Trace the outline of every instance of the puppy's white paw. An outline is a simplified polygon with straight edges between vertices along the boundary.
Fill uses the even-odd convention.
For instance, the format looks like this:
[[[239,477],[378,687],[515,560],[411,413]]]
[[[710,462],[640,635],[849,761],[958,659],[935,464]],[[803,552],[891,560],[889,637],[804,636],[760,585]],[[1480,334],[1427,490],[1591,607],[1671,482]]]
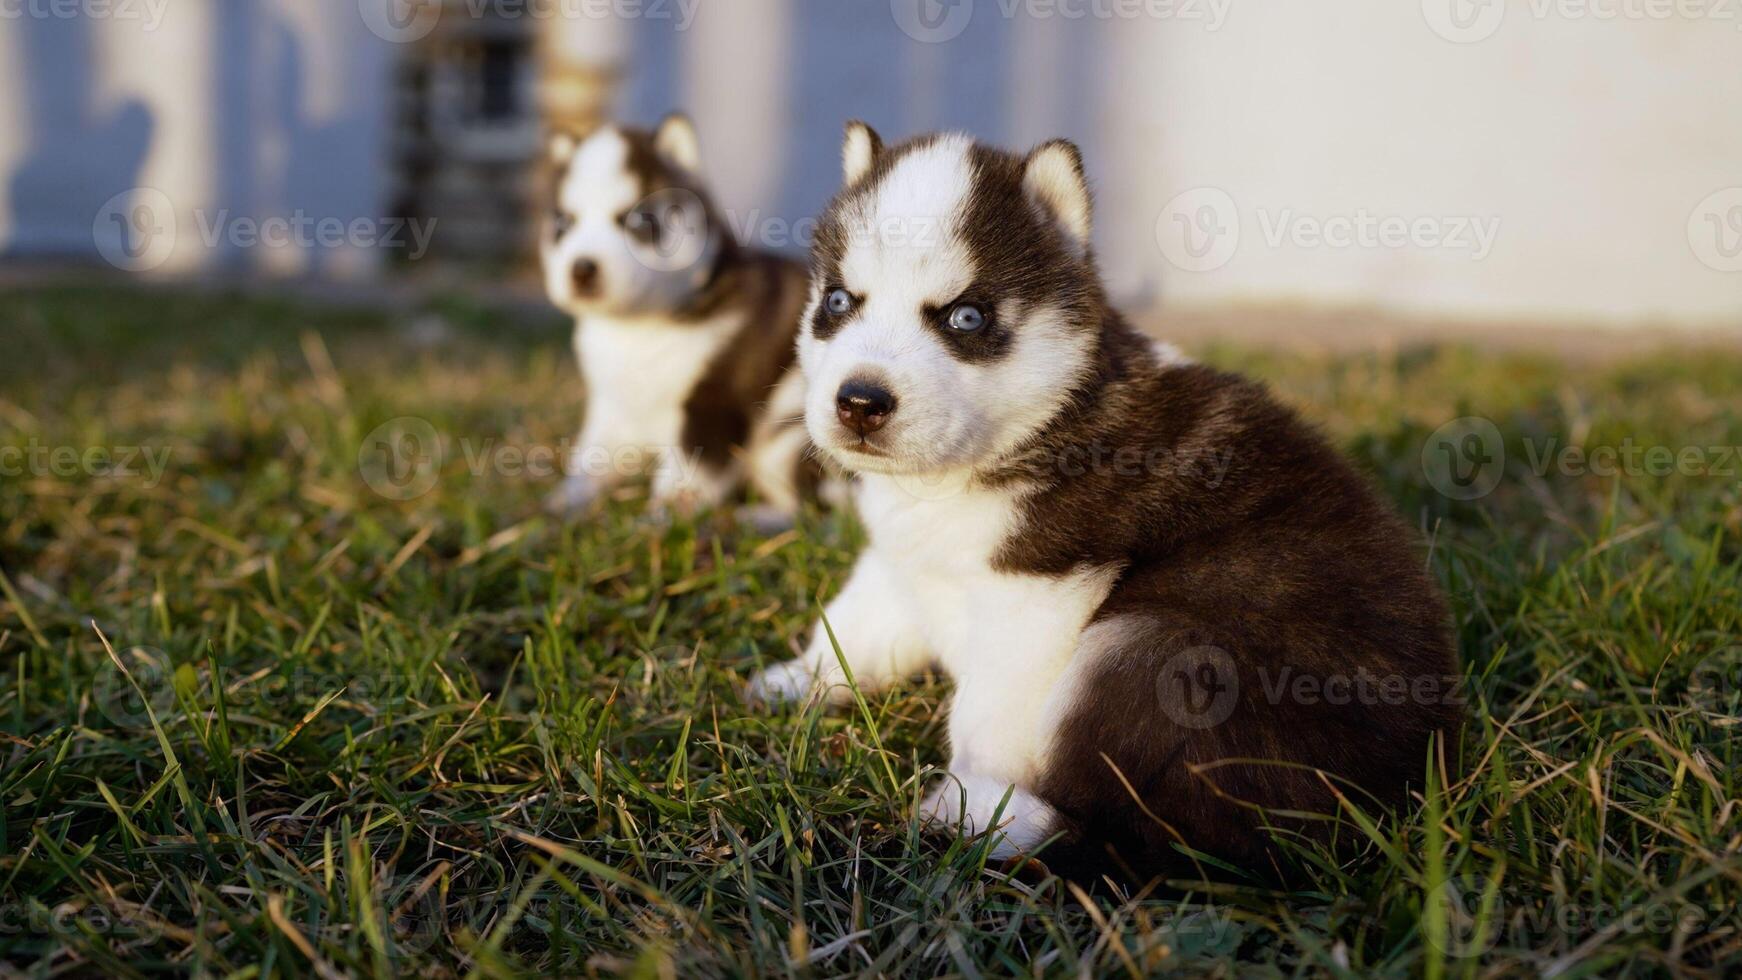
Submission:
[[[736,513],[736,517],[739,522],[746,524],[759,534],[766,536],[771,536],[790,529],[796,524],[796,515],[789,509],[770,504],[758,504],[739,508]]]
[[[1031,851],[1056,831],[1058,813],[1033,794],[999,779],[968,775],[941,780],[922,800],[918,811],[922,819],[943,829],[954,829],[959,826],[962,833],[971,836],[991,832],[996,833],[991,856],[1000,859]]]
[[[919,804],[919,815],[924,822],[947,828],[954,828],[962,819],[962,789],[955,780],[947,777],[929,791]],[[972,833],[972,827],[966,829]]]
[[[751,680],[746,690],[746,699],[756,703],[775,704],[804,700],[818,696],[821,692],[821,681],[812,665],[802,658],[773,665],[762,670]]]
[[[586,509],[600,496],[601,488],[596,481],[586,474],[576,473],[566,476],[561,484],[544,498],[543,505],[546,512],[554,516],[565,517],[574,515]]]
[[[662,525],[669,525],[674,522],[692,520],[702,513],[710,504],[701,494],[686,490],[661,489],[656,487],[650,498],[645,515],[649,520]]]

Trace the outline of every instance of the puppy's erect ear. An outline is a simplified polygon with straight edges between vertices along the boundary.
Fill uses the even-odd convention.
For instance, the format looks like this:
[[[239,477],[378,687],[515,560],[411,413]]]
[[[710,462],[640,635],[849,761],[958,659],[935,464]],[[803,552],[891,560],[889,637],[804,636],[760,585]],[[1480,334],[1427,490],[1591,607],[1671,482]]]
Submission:
[[[551,162],[558,165],[567,163],[580,143],[580,139],[574,133],[564,130],[556,130],[551,132],[547,140],[547,153]]]
[[[1023,187],[1025,195],[1049,216],[1080,252],[1088,249],[1091,229],[1091,208],[1090,195],[1079,149],[1068,140],[1056,139],[1042,144],[1030,153],[1024,164]]]
[[[846,185],[853,185],[867,174],[883,151],[883,141],[868,124],[858,120],[851,120],[846,124],[842,152],[844,181]]]
[[[691,173],[699,173],[700,153],[699,140],[694,126],[688,116],[680,112],[673,112],[663,118],[656,129],[654,141],[657,152],[670,163]]]

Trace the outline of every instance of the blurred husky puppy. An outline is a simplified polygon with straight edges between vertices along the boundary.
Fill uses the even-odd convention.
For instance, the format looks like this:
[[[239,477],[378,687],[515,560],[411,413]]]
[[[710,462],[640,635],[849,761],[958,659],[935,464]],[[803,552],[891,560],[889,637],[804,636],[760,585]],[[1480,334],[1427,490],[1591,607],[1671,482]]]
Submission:
[[[702,180],[697,134],[687,117],[673,113],[650,132],[612,124],[581,138],[559,132],[549,141],[555,188],[540,243],[544,281],[551,302],[576,318],[573,343],[586,389],[585,421],[571,449],[564,481],[546,500],[553,513],[574,512],[628,477],[651,476],[651,508],[686,510],[719,504],[748,479],[762,498],[761,522],[788,521],[798,506],[798,477],[807,442],[801,423],[800,381],[792,367],[797,319],[805,300],[807,277],[802,263],[738,246],[719,219]]]
[[[925,136],[888,149],[869,127],[850,123],[844,143],[845,186],[820,219],[813,255],[813,285],[798,344],[812,441],[859,480],[855,499],[870,541],[825,617],[860,688],[873,691],[934,662],[956,682],[948,719],[949,773],[922,802],[925,816],[978,833],[997,828],[996,854],[1034,851],[1067,876],[1143,878],[1178,868],[1181,844],[1267,872],[1276,856],[1266,828],[1318,836],[1341,801],[1402,803],[1407,782],[1424,774],[1432,734],[1457,728],[1448,615],[1411,532],[1327,441],[1256,383],[1189,362],[1143,336],[1109,306],[1090,247],[1090,196],[1077,148],[1061,139],[1019,157],[954,134]],[[774,700],[843,692],[844,673],[820,623],[803,658],[768,668],[751,681],[751,697]]]

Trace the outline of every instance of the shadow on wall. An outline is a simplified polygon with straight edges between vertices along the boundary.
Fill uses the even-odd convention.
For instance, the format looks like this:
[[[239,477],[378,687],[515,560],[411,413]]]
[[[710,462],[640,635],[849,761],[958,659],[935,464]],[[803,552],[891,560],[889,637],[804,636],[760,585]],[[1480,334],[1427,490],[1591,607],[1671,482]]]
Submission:
[[[257,233],[267,219],[375,219],[378,230],[389,222],[387,156],[395,94],[386,68],[401,49],[369,32],[354,3],[304,4],[299,0],[215,0],[173,7],[154,31],[117,19],[26,17],[14,20],[22,56],[23,154],[4,187],[14,220],[8,253],[79,255],[136,258],[165,225],[175,232],[172,267],[345,275],[379,263],[383,247],[262,242]],[[1105,140],[1111,113],[1136,111],[1130,99],[1104,105],[1110,84],[1097,49],[1108,29],[1092,21],[1003,16],[990,3],[960,28],[933,35],[898,20],[889,3],[821,4],[790,0],[744,0],[745,7],[701,6],[692,21],[646,15],[626,24],[621,117],[644,126],[675,107],[692,111],[701,127],[707,166],[737,236],[749,244],[796,253],[807,249],[809,224],[839,187],[839,147],[844,120],[865,118],[892,141],[937,128],[958,128],[1017,150],[1058,135],[1076,139],[1095,169],[1117,149]],[[122,194],[143,186],[162,192],[163,209],[145,207]]]
[[[222,93],[246,92],[263,111],[253,113],[246,102],[224,106],[223,117],[256,129],[255,139],[233,141],[248,157],[225,169],[239,185],[231,199],[240,202],[241,210],[254,215],[305,215],[314,218],[382,217],[384,204],[383,154],[376,149],[385,143],[384,108],[392,93],[380,85],[345,93],[345,110],[319,123],[309,95],[316,82],[308,55],[292,23],[253,4],[224,4],[227,27],[238,35],[235,44],[219,44],[221,77],[232,83],[220,86]],[[361,254],[356,248],[307,247],[264,251],[257,259],[234,247],[226,258],[230,265],[270,265],[270,271],[341,275],[352,272]],[[269,138],[288,151],[270,157],[259,151]],[[346,54],[367,57],[353,46]]]
[[[13,229],[7,255],[24,252],[69,255],[95,255],[92,223],[109,198],[138,184],[142,167],[156,129],[153,116],[144,101],[130,99],[111,111],[98,113],[92,96],[93,60],[90,22],[82,18],[18,18],[22,59],[24,128],[32,141],[7,185]],[[135,248],[134,229],[122,228],[123,248]]]
[[[174,8],[154,31],[119,18],[29,16],[12,19],[22,59],[20,72],[23,150],[2,191],[8,196],[12,227],[4,254],[87,258],[108,257],[138,258],[166,227],[173,232],[175,269],[255,269],[279,273],[345,273],[376,262],[378,249],[314,239],[315,221],[382,220],[387,108],[382,42],[367,33],[351,5],[295,7],[283,0],[224,0],[205,6]],[[138,203],[143,186],[160,191],[170,213]],[[289,230],[271,239],[264,232],[272,218]],[[188,44],[187,31],[207,33],[204,43]]]

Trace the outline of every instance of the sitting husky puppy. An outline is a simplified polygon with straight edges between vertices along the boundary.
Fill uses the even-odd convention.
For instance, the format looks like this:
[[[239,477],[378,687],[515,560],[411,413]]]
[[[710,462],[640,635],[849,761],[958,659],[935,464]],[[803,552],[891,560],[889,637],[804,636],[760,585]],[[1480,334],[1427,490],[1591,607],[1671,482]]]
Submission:
[[[889,149],[862,123],[845,135],[845,186],[821,218],[813,252],[813,286],[799,341],[807,427],[816,446],[859,479],[856,499],[870,542],[824,616],[860,689],[878,689],[932,662],[953,677],[949,774],[923,801],[925,816],[982,832],[999,825],[995,854],[1025,853],[1057,838],[1040,856],[1068,877],[1145,877],[1183,865],[1176,843],[1267,870],[1274,855],[1265,824],[1315,835],[1344,795],[1361,805],[1396,803],[1429,763],[1430,735],[1456,729],[1447,613],[1408,529],[1324,439],[1255,383],[1169,356],[1109,308],[1090,248],[1090,198],[1077,148],[1055,140],[1020,158],[955,135],[929,135]],[[766,669],[751,682],[750,696],[769,701],[843,690],[844,674],[821,623],[803,658]]]
[[[747,475],[762,497],[765,523],[789,519],[798,506],[796,478],[807,443],[801,424],[800,379],[790,368],[807,282],[802,263],[738,247],[715,214],[700,178],[697,134],[686,116],[673,114],[651,132],[616,126],[603,127],[581,140],[560,132],[551,139],[550,152],[556,171],[553,205],[540,243],[545,284],[551,302],[577,319],[572,341],[586,386],[585,421],[568,458],[565,481],[546,501],[552,512],[574,512],[628,477],[652,475],[651,507],[687,510],[721,503]]]

